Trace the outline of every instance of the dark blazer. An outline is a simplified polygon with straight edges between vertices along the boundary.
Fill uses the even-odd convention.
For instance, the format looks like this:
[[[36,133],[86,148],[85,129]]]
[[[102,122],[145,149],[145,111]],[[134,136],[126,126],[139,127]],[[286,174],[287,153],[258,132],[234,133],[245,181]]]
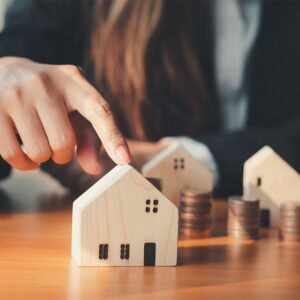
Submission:
[[[217,191],[219,195],[237,194],[242,192],[242,170],[244,161],[265,145],[269,145],[293,166],[296,170],[300,171],[300,1],[263,1],[262,19],[261,25],[247,71],[250,99],[246,130],[229,133],[218,131],[213,134],[198,137],[200,141],[206,143],[216,159],[220,174],[220,184]],[[18,0],[7,10],[4,30],[0,34],[0,56],[13,55],[27,57],[39,62],[61,64],[81,64],[82,60],[84,42],[82,18],[82,10],[78,1]],[[0,173],[5,176],[9,169],[2,160]]]

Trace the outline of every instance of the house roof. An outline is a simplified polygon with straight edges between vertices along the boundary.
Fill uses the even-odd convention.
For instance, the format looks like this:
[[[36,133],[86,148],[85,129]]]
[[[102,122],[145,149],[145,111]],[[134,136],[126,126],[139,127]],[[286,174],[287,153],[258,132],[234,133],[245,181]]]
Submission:
[[[164,160],[170,155],[178,149],[183,147],[176,141],[174,141],[167,147],[155,156],[145,164],[142,168],[142,173],[146,172],[154,167]]]
[[[175,205],[171,201],[164,196],[160,191],[155,188],[152,184],[130,165],[126,165],[120,166],[118,165],[100,179],[92,186],[78,198],[74,202],[74,208],[78,209],[82,209],[86,207],[96,198],[100,196],[109,188],[120,179],[124,176],[128,174],[134,172],[135,176],[140,176],[141,180],[145,181],[146,184],[150,186],[154,189],[159,193],[173,205]]]
[[[296,175],[299,175],[297,171],[292,168],[283,158],[279,155],[269,146],[265,146],[257,152],[252,156],[245,162],[244,167],[249,171],[254,170],[260,166],[263,162],[271,158],[271,157],[274,158],[281,163],[284,167],[289,169],[291,172],[295,172]]]
[[[211,174],[210,170],[203,164],[198,160],[182,145],[177,141],[173,141],[170,145],[155,156],[145,164],[142,168],[142,173],[146,175],[148,171],[153,169],[155,167],[161,163],[166,159],[173,153],[176,151],[180,151],[190,158],[195,160],[195,162],[200,166],[201,164],[201,168]]]

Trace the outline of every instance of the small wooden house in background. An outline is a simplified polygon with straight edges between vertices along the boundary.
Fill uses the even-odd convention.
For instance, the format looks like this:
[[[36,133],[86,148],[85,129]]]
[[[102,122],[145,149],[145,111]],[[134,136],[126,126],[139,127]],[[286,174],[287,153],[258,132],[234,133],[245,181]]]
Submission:
[[[211,191],[213,188],[213,176],[212,172],[196,159],[183,147],[177,142],[173,142],[164,150],[158,154],[144,165],[142,169],[142,174],[146,177],[151,177],[160,178],[162,181],[162,193],[177,206],[179,202],[179,196],[182,189],[190,187]]]
[[[278,226],[279,220],[279,207],[282,202],[295,201],[300,203],[300,177],[298,173],[272,149],[266,145],[259,151],[247,160],[244,165],[244,173],[243,177],[244,195],[256,197],[260,200],[260,207],[263,209],[269,209],[270,211],[271,226]]]
[[[115,167],[76,200],[73,205],[72,236],[72,256],[77,263],[82,266],[171,266],[176,265],[177,257],[178,213],[178,208],[170,201],[139,173],[129,165]]]

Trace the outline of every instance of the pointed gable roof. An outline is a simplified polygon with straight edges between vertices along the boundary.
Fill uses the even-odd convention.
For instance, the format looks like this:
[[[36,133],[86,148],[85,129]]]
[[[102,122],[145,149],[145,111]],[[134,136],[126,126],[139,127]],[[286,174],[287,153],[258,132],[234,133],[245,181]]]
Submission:
[[[150,189],[154,189],[156,192],[160,193],[162,197],[173,205],[175,205],[168,199],[158,190],[145,178],[130,165],[124,165],[122,166],[117,166],[105,175],[92,186],[78,198],[74,202],[74,208],[79,209],[83,209],[93,202],[94,199],[100,196],[108,189],[120,180],[124,176],[129,175],[129,176],[133,175],[133,180],[135,180],[139,186],[142,181],[144,189],[146,187]],[[139,182],[136,181],[138,177]]]
[[[285,172],[287,172],[292,176],[299,177],[299,173],[295,170],[278,154],[269,146],[265,146],[257,152],[246,161],[244,165],[244,171],[251,172],[258,168],[259,167],[264,163],[268,162],[269,161],[273,161],[273,166],[275,161],[276,163],[276,167],[280,165],[281,175],[284,175]]]
[[[166,159],[175,152],[181,153],[188,157],[196,162],[198,167],[204,172],[206,176],[211,177],[211,181],[213,181],[213,176],[210,170],[186,150],[184,146],[182,146],[179,142],[175,141],[155,156],[145,164],[142,168],[142,172],[143,174],[147,174],[147,172],[155,168],[155,167],[159,165]]]

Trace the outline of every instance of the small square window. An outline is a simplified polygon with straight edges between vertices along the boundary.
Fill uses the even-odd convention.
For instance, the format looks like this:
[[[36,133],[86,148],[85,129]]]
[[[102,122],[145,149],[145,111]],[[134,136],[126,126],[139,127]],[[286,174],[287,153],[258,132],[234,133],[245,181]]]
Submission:
[[[153,208],[153,213],[157,213],[158,212],[158,208],[156,207]]]
[[[150,207],[146,207],[145,209],[146,213],[149,213],[150,211]]]
[[[159,202],[156,198],[153,202],[154,205],[158,205]]]
[[[151,204],[151,200],[149,199],[146,200],[146,205],[150,205]]]

